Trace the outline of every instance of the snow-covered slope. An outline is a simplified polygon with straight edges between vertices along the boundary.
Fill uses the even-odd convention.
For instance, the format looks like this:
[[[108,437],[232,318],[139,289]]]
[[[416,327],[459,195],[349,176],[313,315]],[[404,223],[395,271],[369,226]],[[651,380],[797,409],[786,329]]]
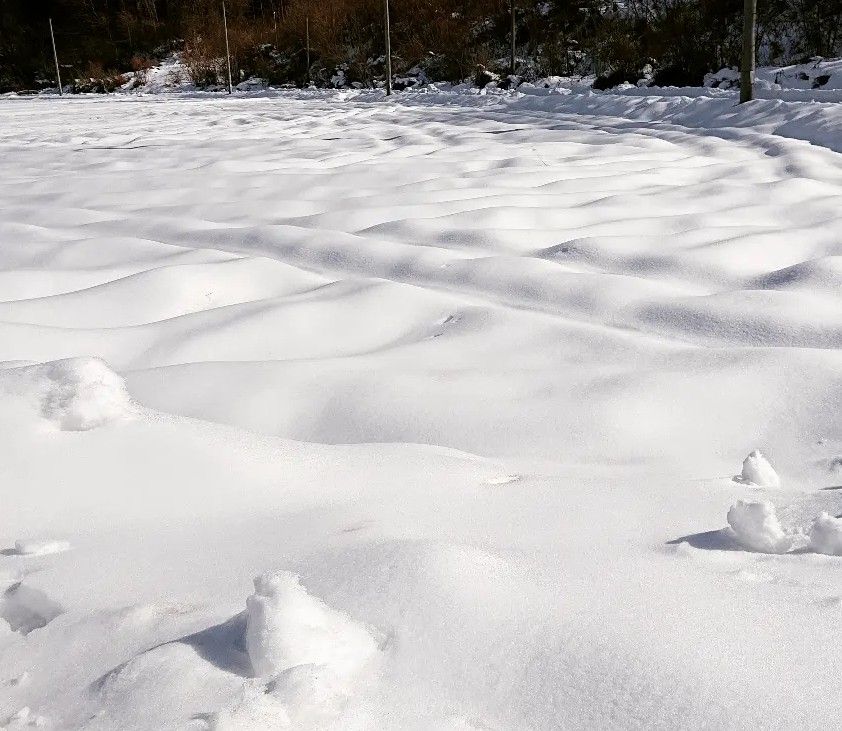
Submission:
[[[728,97],[550,94],[426,92],[385,101],[379,94],[301,93],[247,99],[141,98],[2,100],[0,119],[0,480],[0,725],[95,729],[228,728],[458,729],[827,727],[836,723],[842,581],[839,570],[842,453],[842,108],[835,104],[765,101],[734,111]]]

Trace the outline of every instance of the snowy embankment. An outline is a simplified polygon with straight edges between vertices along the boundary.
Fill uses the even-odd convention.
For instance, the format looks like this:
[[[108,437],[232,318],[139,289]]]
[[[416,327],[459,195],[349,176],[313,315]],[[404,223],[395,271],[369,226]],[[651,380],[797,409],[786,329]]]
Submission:
[[[725,91],[700,98],[587,93],[481,94],[428,90],[386,99],[374,93],[289,93],[258,98],[148,97],[3,99],[0,108],[0,442],[0,726],[101,729],[348,729],[757,728],[828,727],[836,723],[842,589],[842,276],[842,105],[762,100],[737,110]]]

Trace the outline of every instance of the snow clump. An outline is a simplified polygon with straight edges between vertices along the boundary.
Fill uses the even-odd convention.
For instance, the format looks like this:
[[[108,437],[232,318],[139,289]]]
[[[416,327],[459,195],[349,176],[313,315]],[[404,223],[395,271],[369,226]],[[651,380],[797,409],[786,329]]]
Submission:
[[[780,478],[774,469],[765,457],[759,450],[755,450],[746,457],[743,463],[741,477],[742,482],[749,483],[761,487],[776,488],[780,487]]]
[[[122,377],[110,369],[106,363],[99,358],[82,357],[55,361],[38,367],[47,383],[42,400],[42,416],[55,422],[64,430],[82,431],[97,427],[131,413],[133,409],[131,400]]]
[[[343,613],[328,606],[318,598],[311,596],[301,584],[297,575],[289,572],[263,574],[254,579],[255,593],[247,599],[246,648],[256,676],[261,677],[274,675],[293,667],[308,664],[322,666],[337,678],[349,679],[356,675],[378,651],[377,642],[367,629]]]
[[[842,555],[842,519],[834,517],[823,511],[814,521],[809,531],[810,547],[814,552],[829,555]]]
[[[25,539],[15,541],[15,553],[19,555],[40,556],[65,552],[69,550],[71,546],[69,542],[64,540],[50,539]]]
[[[728,510],[727,520],[734,538],[744,547],[753,551],[768,553],[785,553],[793,547],[794,537],[783,529],[779,521],[773,504],[766,501],[750,501],[740,500]]]

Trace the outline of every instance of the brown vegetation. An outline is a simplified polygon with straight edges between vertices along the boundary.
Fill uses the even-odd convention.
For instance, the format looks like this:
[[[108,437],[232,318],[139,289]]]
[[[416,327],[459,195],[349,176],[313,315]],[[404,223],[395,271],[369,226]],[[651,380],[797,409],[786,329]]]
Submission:
[[[699,83],[704,72],[737,62],[742,4],[739,0],[628,0],[620,6],[613,0],[516,0],[519,70],[522,76],[592,72],[632,77],[648,64],[662,81]],[[53,16],[60,59],[70,78],[93,78],[89,64],[99,64],[104,82],[116,76],[108,69],[133,70],[140,79],[148,59],[181,49],[192,80],[203,86],[225,82],[222,0],[52,0],[34,3],[29,0],[4,0],[0,7],[0,90],[48,83],[53,77],[47,18]],[[383,77],[383,0],[226,0],[234,83],[255,74],[273,83],[329,83],[340,68],[346,81],[368,85]],[[470,77],[479,64],[505,72],[509,27],[509,0],[391,0],[393,68],[398,76],[417,66],[433,79],[454,80]],[[760,5],[760,61],[783,61],[842,52],[842,0],[767,0]],[[305,38],[309,18],[311,68],[306,65]]]

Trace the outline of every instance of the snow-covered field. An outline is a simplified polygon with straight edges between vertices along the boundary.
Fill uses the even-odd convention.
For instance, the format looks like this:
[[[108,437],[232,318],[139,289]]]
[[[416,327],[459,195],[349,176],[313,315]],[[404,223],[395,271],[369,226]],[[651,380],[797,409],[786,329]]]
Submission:
[[[385,99],[375,93],[288,93],[266,98],[5,98],[0,108],[0,618],[0,725],[65,729],[380,729],[834,728],[838,723],[842,642],[842,446],[842,104],[761,100],[735,111],[732,96],[451,94],[433,91]]]

